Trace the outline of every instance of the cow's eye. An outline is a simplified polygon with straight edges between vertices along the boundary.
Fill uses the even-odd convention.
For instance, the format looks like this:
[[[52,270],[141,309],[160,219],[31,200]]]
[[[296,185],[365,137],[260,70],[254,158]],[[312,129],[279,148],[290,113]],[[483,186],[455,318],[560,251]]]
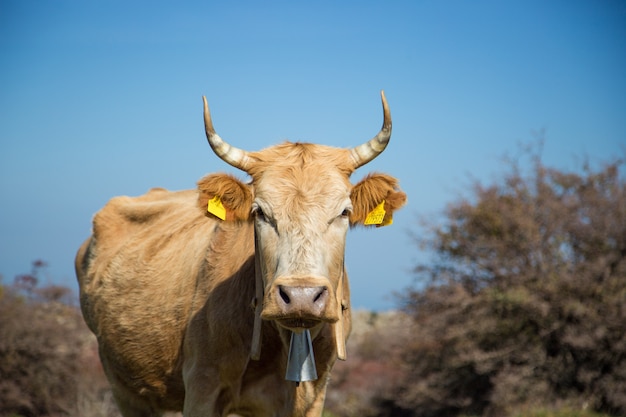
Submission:
[[[352,212],[352,206],[348,206],[342,211],[340,216],[338,217],[344,219],[349,218],[349,217]]]
[[[276,227],[275,222],[271,216],[266,215],[264,211],[257,205],[256,204],[253,208],[253,213],[258,221],[264,223],[268,224],[275,228]]]
[[[254,212],[257,219],[261,220],[262,221],[267,221],[266,217],[263,211],[260,207],[257,207]]]

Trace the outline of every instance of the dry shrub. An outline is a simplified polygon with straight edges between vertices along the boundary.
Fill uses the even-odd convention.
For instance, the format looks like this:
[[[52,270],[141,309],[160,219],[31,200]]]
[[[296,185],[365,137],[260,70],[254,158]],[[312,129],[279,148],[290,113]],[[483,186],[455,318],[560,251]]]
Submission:
[[[108,387],[100,365],[95,338],[88,330],[76,305],[72,302],[70,289],[54,286],[37,287],[37,272],[45,265],[38,260],[32,274],[17,277],[13,286],[0,285],[0,416],[46,417],[69,416],[94,417],[114,417],[119,416],[108,396]]]
[[[380,415],[377,403],[383,399],[394,395],[398,382],[404,378],[404,369],[400,354],[404,345],[409,338],[410,318],[401,312],[376,313],[365,311],[356,311],[353,315],[353,330],[348,343],[348,361],[338,361],[333,369],[330,385],[327,395],[326,408],[336,416],[369,416]],[[399,416],[396,409],[394,415]]]
[[[471,196],[452,203],[447,208],[443,224],[430,225],[430,231],[417,243],[433,250],[435,259],[416,268],[421,287],[412,288],[404,298],[405,311],[414,318],[416,337],[405,351],[406,364],[411,369],[402,385],[401,395],[389,399],[390,403],[417,411],[415,415],[427,417],[468,415],[513,416],[520,410],[550,409],[586,410],[618,415],[626,415],[626,245],[626,181],[619,171],[624,161],[609,162],[596,171],[586,164],[579,173],[564,172],[543,166],[537,152],[530,152],[532,171],[525,176],[518,162],[511,163],[510,170],[493,185],[475,184]]]

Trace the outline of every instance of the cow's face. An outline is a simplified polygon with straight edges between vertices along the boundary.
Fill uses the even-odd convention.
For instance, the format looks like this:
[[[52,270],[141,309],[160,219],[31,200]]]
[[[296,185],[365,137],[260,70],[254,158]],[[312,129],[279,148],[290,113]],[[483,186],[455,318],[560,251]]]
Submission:
[[[324,322],[333,323],[340,319],[342,304],[348,304],[341,289],[344,270],[343,264],[346,233],[350,225],[363,224],[368,213],[383,202],[387,218],[405,203],[406,196],[398,187],[397,180],[385,174],[373,174],[353,186],[349,180],[351,173],[383,150],[389,138],[391,122],[383,95],[385,118],[382,132],[369,142],[354,149],[341,149],[311,144],[287,143],[256,152],[247,152],[230,146],[215,134],[205,101],[205,123],[209,142],[216,153],[227,162],[247,172],[252,178],[251,183],[245,184],[226,174],[213,174],[202,179],[198,184],[200,195],[199,204],[205,211],[208,201],[218,196],[226,209],[225,221],[254,221],[257,242],[257,253],[262,271],[264,292],[261,314],[262,319],[275,321],[279,326],[291,330],[314,327]]]
[[[303,144],[284,144],[259,153],[258,160],[269,161],[251,169],[254,198],[252,209],[263,267],[265,290],[262,314],[263,319],[274,320],[280,325],[287,328],[309,328],[320,322],[334,322],[339,319],[340,307],[337,299],[336,290],[343,273],[344,246],[349,225],[349,216],[353,209],[350,193],[352,187],[349,181],[347,172],[338,167],[337,155],[346,151],[317,145]]]

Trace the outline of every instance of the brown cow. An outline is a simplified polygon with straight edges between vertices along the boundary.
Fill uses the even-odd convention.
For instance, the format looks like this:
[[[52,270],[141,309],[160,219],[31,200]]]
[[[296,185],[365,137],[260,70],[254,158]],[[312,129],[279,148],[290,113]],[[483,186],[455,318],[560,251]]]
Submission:
[[[253,153],[230,146],[216,134],[204,99],[205,130],[211,147],[221,159],[251,175],[249,184],[225,174],[210,174],[199,181],[197,190],[173,192],[157,188],[140,197],[114,197],[93,219],[93,234],[77,252],[76,265],[83,316],[98,340],[100,356],[120,411],[125,417],[156,416],[167,410],[183,410],[186,416],[321,416],[330,372],[336,358],[345,359],[345,344],[351,325],[349,288],[344,266],[344,245],[349,225],[389,222],[393,212],[407,201],[395,178],[384,174],[371,174],[354,186],[348,181],[352,172],[384,151],[391,134],[391,116],[383,93],[384,126],[375,138],[350,150],[305,143],[286,143]],[[313,374],[290,377],[287,368],[301,369],[291,353],[313,366]],[[300,342],[300,348],[290,345],[292,336]]]

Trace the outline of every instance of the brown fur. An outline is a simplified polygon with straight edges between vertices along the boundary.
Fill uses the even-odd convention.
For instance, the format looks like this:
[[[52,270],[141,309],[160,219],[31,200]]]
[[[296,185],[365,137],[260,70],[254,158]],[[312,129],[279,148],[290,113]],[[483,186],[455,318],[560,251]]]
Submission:
[[[254,165],[247,172],[254,178],[258,178],[267,170],[279,166],[283,169],[298,169],[306,166],[311,167],[323,167],[327,169],[338,170],[347,177],[351,174],[353,169],[352,162],[349,156],[349,150],[315,144],[298,142],[294,143],[290,142],[283,143],[251,154],[255,161]],[[319,171],[320,174],[325,171]]]
[[[406,194],[400,190],[398,180],[393,177],[386,174],[376,173],[372,173],[355,185],[352,190],[351,194],[351,198],[353,205],[353,211],[350,216],[350,221],[353,226],[364,222],[369,212],[370,212],[384,200],[385,201],[384,208],[386,212],[383,223],[390,219],[395,211],[402,207],[406,202]]]
[[[250,216],[250,210],[252,203],[252,195],[248,185],[242,183],[232,176],[225,174],[210,174],[198,181],[198,192],[199,190],[198,203],[199,207],[207,213],[208,201],[214,198],[216,195],[220,197],[223,204],[226,209],[226,220],[231,221],[235,220],[240,221],[248,220]]]
[[[93,235],[79,248],[76,259],[76,271],[80,287],[81,307],[87,324],[97,336],[103,365],[121,411],[125,417],[156,416],[163,410],[185,410],[185,416],[219,416],[233,413],[245,416],[321,416],[329,374],[337,355],[332,322],[323,322],[312,329],[312,334],[318,379],[298,385],[284,380],[290,334],[273,321],[263,321],[261,357],[259,361],[249,360],[254,314],[251,305],[255,295],[254,222],[250,215],[254,198],[259,197],[272,203],[267,215],[277,219],[277,235],[292,235],[307,242],[315,237],[300,235],[299,229],[309,222],[308,227],[330,228],[335,218],[341,219],[344,197],[353,203],[350,225],[361,223],[369,211],[383,200],[390,214],[405,203],[407,197],[398,188],[397,180],[385,174],[370,175],[353,187],[349,184],[350,167],[348,151],[311,144],[284,144],[254,154],[257,162],[249,171],[253,182],[246,184],[227,174],[210,174],[199,181],[197,190],[173,192],[155,188],[141,197],[114,197],[93,219]],[[343,242],[333,242],[331,246],[337,260],[328,269],[332,283],[340,282],[336,275],[343,273]],[[350,331],[350,309],[348,279],[342,280],[344,308],[340,313],[346,338]],[[226,222],[207,214],[207,201],[216,195],[220,196],[227,212]],[[263,247],[271,258],[273,247]]]

